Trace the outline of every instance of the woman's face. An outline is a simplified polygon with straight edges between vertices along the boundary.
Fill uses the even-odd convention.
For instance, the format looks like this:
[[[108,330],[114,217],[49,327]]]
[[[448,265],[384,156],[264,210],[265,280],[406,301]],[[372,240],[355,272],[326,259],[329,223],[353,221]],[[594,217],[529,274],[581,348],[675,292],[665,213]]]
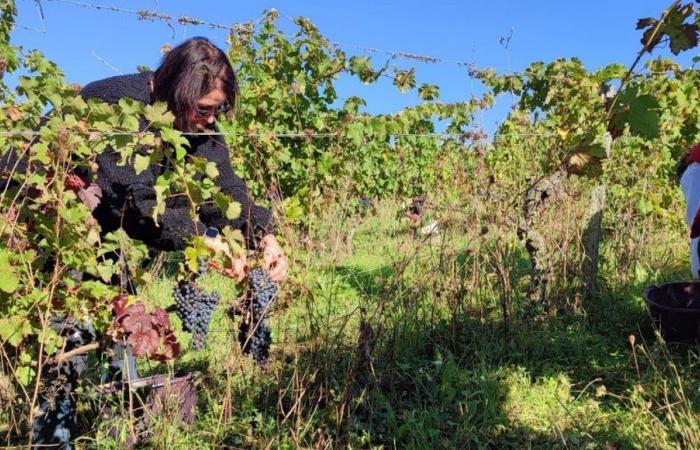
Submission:
[[[224,92],[222,88],[217,86],[217,87],[200,98],[198,101],[192,121],[193,128],[198,132],[203,132],[208,130],[211,124],[213,124],[218,114],[224,111],[227,107],[227,100]]]

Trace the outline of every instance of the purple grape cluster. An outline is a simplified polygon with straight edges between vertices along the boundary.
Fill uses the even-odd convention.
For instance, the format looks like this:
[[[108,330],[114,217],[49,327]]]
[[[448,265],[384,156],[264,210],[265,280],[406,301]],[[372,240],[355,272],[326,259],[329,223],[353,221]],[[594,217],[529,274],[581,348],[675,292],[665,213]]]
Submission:
[[[38,398],[40,413],[35,415],[32,425],[32,439],[36,449],[43,447],[70,450],[74,448],[71,442],[75,438],[77,430],[77,407],[74,393],[78,386],[80,376],[87,366],[87,355],[81,354],[69,358],[59,363],[52,363],[42,366],[42,384]],[[66,345],[65,350],[69,351],[97,340],[97,334],[90,323],[81,323],[67,317],[52,316],[49,320],[51,328],[65,338]]]
[[[221,296],[216,292],[208,293],[198,288],[193,281],[183,280],[175,285],[173,293],[175,301],[177,313],[182,322],[184,331],[193,332],[192,341],[192,348],[196,350],[200,350],[204,348],[208,332],[209,325],[213,311]]]
[[[249,286],[246,304],[250,312],[245,320],[241,321],[238,337],[243,353],[252,356],[261,368],[266,369],[268,365],[269,352],[271,341],[271,329],[267,320],[268,314],[273,302],[277,296],[278,290],[277,284],[270,279],[268,272],[258,267],[249,274]]]
[[[198,258],[198,275],[204,275],[208,269],[208,260],[205,258],[200,258],[202,257]]]
[[[41,416],[35,418],[32,424],[33,441],[37,448],[42,445],[63,450],[72,450],[71,438],[77,421],[75,400],[70,393],[62,392],[55,398],[49,400],[41,398],[39,404],[42,414]]]

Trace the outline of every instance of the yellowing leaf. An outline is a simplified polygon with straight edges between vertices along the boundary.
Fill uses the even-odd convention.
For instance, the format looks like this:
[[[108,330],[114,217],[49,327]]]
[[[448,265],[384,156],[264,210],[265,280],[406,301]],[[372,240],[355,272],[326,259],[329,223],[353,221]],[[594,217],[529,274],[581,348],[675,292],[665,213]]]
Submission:
[[[4,250],[0,250],[0,290],[9,293],[13,292],[18,288],[19,280],[14,267],[10,264],[10,255],[8,251]]]
[[[215,198],[215,202],[218,209],[223,212],[230,221],[239,217],[241,212],[241,207],[240,203],[232,200],[226,195],[222,193],[218,193]]]
[[[208,178],[214,179],[219,176],[219,172],[214,162],[209,162],[206,164],[205,171],[205,172]]]
[[[230,203],[229,201],[228,207],[225,212],[226,217],[231,220],[235,219],[239,217],[241,212],[241,204],[235,201],[231,201]]]
[[[6,318],[0,319],[0,339],[5,342],[17,348],[21,343],[24,337],[32,333],[32,326],[26,318],[18,316],[12,316]]]
[[[156,104],[145,106],[145,116],[149,123],[157,128],[162,128],[168,126],[172,126],[175,117],[172,113],[168,111],[167,103],[163,102],[157,102]]]
[[[147,156],[136,154],[134,160],[134,168],[137,175],[144,171],[148,168],[150,162],[150,158]]]

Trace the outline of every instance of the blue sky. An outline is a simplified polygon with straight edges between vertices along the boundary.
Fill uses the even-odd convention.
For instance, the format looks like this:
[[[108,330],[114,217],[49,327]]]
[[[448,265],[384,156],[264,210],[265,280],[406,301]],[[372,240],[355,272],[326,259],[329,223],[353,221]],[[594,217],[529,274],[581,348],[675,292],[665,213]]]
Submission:
[[[521,70],[533,61],[550,61],[559,57],[579,57],[590,70],[609,63],[631,64],[640,48],[640,32],[634,29],[638,18],[657,16],[671,1],[646,0],[588,1],[584,2],[492,0],[457,1],[437,0],[431,2],[414,0],[397,1],[379,0],[332,1],[310,0],[189,1],[161,0],[41,0],[42,18],[35,0],[16,0],[19,12],[13,42],[26,48],[38,48],[63,69],[69,81],[85,84],[93,80],[122,73],[134,72],[138,64],[156,67],[161,55],[159,49],[165,43],[175,44],[189,37],[203,34],[225,49],[226,32],[203,26],[169,26],[160,21],[139,20],[135,15],[79,6],[78,3],[108,6],[130,10],[147,9],[174,16],[189,16],[211,22],[225,24],[255,20],[268,8],[275,8],[282,14],[278,25],[291,32],[294,28],[288,17],[301,15],[309,18],[329,40],[344,43],[349,54],[370,55],[378,65],[386,61],[387,55],[370,53],[353,47],[368,47],[435,56],[451,62],[428,64],[398,59],[391,63],[403,68],[416,67],[417,81],[438,84],[443,102],[461,100],[482,92],[478,82],[470,79],[456,61],[472,62],[479,68],[493,67],[502,72]],[[401,94],[388,81],[367,86],[353,79],[342,78],[336,86],[341,97],[357,95],[368,100],[367,111],[371,113],[389,113],[418,102],[416,92]],[[500,97],[494,110],[478,117],[478,124],[491,131],[506,112],[511,101],[509,97]],[[691,51],[673,58],[688,66],[698,51]],[[501,38],[510,37],[507,50],[501,43]],[[662,49],[654,54],[669,54]]]

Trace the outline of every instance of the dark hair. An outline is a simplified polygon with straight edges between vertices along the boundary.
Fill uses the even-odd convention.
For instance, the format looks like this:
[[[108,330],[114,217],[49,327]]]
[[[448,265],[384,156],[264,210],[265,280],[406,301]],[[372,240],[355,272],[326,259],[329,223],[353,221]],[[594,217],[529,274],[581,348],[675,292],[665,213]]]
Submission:
[[[153,101],[166,101],[169,109],[175,116],[175,126],[182,131],[189,131],[191,121],[194,117],[199,99],[217,87],[217,80],[220,81],[227,101],[231,107],[235,107],[238,94],[238,83],[233,69],[225,53],[204,37],[193,37],[183,42],[169,51],[163,58],[160,65],[153,75]]]
[[[699,162],[700,156],[700,143],[697,143],[685,152],[681,157],[676,165],[676,175],[679,181],[688,167],[688,166],[694,162]]]

